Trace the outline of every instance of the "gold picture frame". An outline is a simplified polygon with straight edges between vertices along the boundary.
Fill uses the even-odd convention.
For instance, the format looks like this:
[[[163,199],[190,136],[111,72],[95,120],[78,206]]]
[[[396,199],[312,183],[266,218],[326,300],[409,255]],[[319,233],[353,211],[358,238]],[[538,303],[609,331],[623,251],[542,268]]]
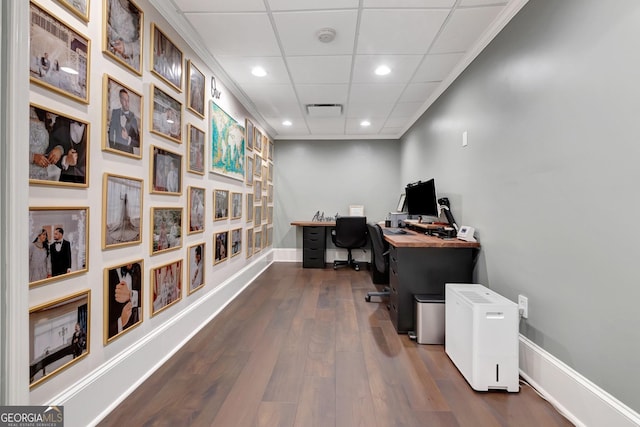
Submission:
[[[132,0],[103,0],[103,39],[102,52],[119,64],[138,75],[142,76],[142,62],[144,18],[144,13],[140,7],[135,4]]]
[[[254,229],[254,248],[253,253],[255,254],[259,253],[262,249],[262,233],[260,228],[256,228],[258,229]]]
[[[242,218],[243,204],[243,193],[236,192],[232,192],[230,201],[231,207],[231,220]]]
[[[187,72],[189,77],[187,87],[187,108],[200,118],[205,118],[205,76],[190,59],[187,62]]]
[[[247,186],[253,186],[254,178],[254,156],[252,155],[247,155],[246,158],[245,182]]]
[[[143,135],[140,128],[143,118],[143,96],[110,76],[105,74],[103,78],[103,123],[102,150],[139,159],[142,157]]]
[[[161,136],[179,144],[182,144],[182,103],[177,100],[155,85],[151,83],[150,88],[150,108],[151,112],[150,117],[150,131],[155,134]]]
[[[151,317],[155,316],[178,302],[182,299],[183,269],[183,260],[179,259],[151,269],[150,273],[151,277],[150,284],[150,297]]]
[[[83,273],[88,271],[89,259],[89,207],[29,207],[29,234],[30,238],[29,253],[29,287],[37,286]]]
[[[188,197],[187,226],[187,234],[204,233],[205,215],[206,210],[205,207],[206,200],[205,192],[205,188],[190,186],[189,185],[187,193]]]
[[[90,123],[31,102],[29,127],[30,131],[29,146],[29,184],[76,187],[85,188],[89,186],[89,173],[90,145],[89,141],[90,129]]]
[[[144,292],[144,259],[138,259],[110,267],[104,268],[103,277],[103,345],[106,345],[127,332],[132,330],[143,322]]]
[[[150,172],[150,194],[182,195],[182,190],[183,177],[182,170],[182,155],[175,152],[171,151],[152,145],[150,148],[151,159]]]
[[[103,173],[103,182],[102,243],[102,250],[106,249],[138,244],[142,243],[143,197],[143,181],[142,179],[107,173]]]
[[[35,306],[29,309],[29,385],[31,389],[36,386],[86,357],[90,351],[91,290],[88,289]]]
[[[90,11],[90,0],[75,0],[71,1],[67,0],[58,0],[58,2],[64,6],[72,13],[86,23],[90,22],[89,21]]]
[[[246,222],[249,223],[253,222],[254,208],[254,198],[253,193],[247,193],[246,197],[247,205],[247,210],[246,208],[247,215]]]
[[[183,53],[171,40],[155,23],[151,23],[151,43],[150,68],[151,72],[177,91],[182,93],[183,67]]]
[[[189,123],[187,126],[187,139],[188,143],[187,150],[188,156],[187,167],[187,171],[193,173],[200,175],[205,175],[205,167],[204,163],[206,158],[205,151],[205,132]]]
[[[151,234],[150,251],[151,255],[179,249],[183,243],[183,234],[182,230],[183,218],[183,207],[151,207]]]
[[[231,229],[230,250],[231,254],[230,255],[232,258],[238,255],[242,252],[242,228]]]
[[[250,258],[253,254],[253,244],[254,246],[253,239],[253,228],[247,228],[246,233],[246,259]]]
[[[91,42],[89,38],[79,33],[45,9],[31,0],[30,5],[30,17],[29,36],[30,56],[29,69],[30,81],[54,92],[85,104],[89,104],[90,82],[90,62]]]
[[[206,259],[205,252],[205,243],[201,242],[193,245],[188,248],[188,276],[187,295],[191,294],[205,285],[205,267],[204,260]]]
[[[214,265],[215,265],[227,260],[229,257],[228,252],[229,234],[229,230],[214,233],[213,242],[214,240]]]
[[[229,218],[229,191],[221,189],[214,189],[213,195],[214,197],[214,221],[218,221],[225,220]]]
[[[254,129],[255,128],[253,124],[249,119],[245,119],[245,132],[246,136],[245,140],[246,144],[246,149],[249,150],[253,151]]]

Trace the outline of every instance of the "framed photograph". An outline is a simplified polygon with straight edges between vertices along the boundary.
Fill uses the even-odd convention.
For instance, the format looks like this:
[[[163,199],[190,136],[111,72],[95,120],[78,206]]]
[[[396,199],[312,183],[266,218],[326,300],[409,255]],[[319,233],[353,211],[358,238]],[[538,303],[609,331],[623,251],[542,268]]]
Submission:
[[[261,177],[262,169],[262,158],[257,152],[254,157],[254,175],[259,178]]]
[[[246,221],[248,222],[252,222],[253,220],[254,206],[254,197],[252,193],[247,193],[246,197],[247,205],[247,210],[246,208],[247,216]]]
[[[263,196],[262,199],[262,218],[261,218],[263,222],[266,222],[267,218],[267,209],[268,207],[267,196]]]
[[[273,227],[268,227],[267,229],[266,246],[272,246],[273,242]]]
[[[210,118],[211,158],[210,168],[211,172],[223,175],[238,180],[243,181],[245,177],[245,156],[244,129],[228,114],[212,101],[210,103]]]
[[[396,209],[396,212],[403,212],[405,211],[406,197],[406,193],[402,193],[400,196]]]
[[[267,223],[269,224],[273,224],[273,206],[268,206],[267,211],[268,211],[267,218]]]
[[[188,217],[187,234],[199,233],[204,231],[205,207],[205,190],[204,188],[188,186]]]
[[[142,137],[139,125],[142,121],[142,108],[143,96],[109,76],[104,74],[103,83],[103,137],[102,146],[103,150],[141,159]]]
[[[183,264],[182,260],[177,260],[151,269],[151,316],[154,316],[177,302],[182,298],[182,276]]]
[[[254,230],[254,254],[255,254],[261,251],[262,247],[262,231],[258,228]]]
[[[261,202],[262,188],[262,181],[258,180],[254,180],[254,201],[255,203],[259,203]]]
[[[89,354],[90,346],[90,290],[84,290],[68,296],[30,308],[29,313],[29,343],[30,387],[34,387],[75,363]]]
[[[214,189],[214,221],[224,220],[229,218],[229,190]]]
[[[104,290],[103,301],[104,325],[103,344],[106,345],[122,334],[131,330],[143,322],[143,293],[144,261],[140,259],[104,269],[104,277],[103,284]]]
[[[266,161],[268,157],[268,150],[269,140],[266,134],[263,134],[262,137],[262,152],[261,154],[263,159]],[[264,234],[263,237],[264,239]]]
[[[254,129],[254,125],[253,124],[249,119],[245,119],[245,131],[246,149],[249,150],[253,150]]]
[[[150,169],[151,177],[151,193],[156,193],[178,195],[182,194],[182,155],[151,145],[151,165]]]
[[[187,149],[188,153],[188,160],[187,171],[204,176],[205,142],[205,132],[189,123],[187,127],[188,145]]]
[[[150,129],[152,133],[162,136],[179,144],[182,144],[182,104],[178,101],[156,86],[152,84],[150,85],[151,99],[151,124]]]
[[[138,75],[142,75],[141,55],[143,43],[143,11],[132,0],[104,0],[104,27],[102,51],[116,62]],[[70,0],[76,3],[84,0]]]
[[[268,188],[267,193],[268,203],[273,203],[273,199],[274,189],[273,184],[268,184]]]
[[[182,222],[183,208],[165,207],[151,207],[151,233],[152,237],[151,246],[151,255],[153,255],[182,247]]]
[[[262,170],[262,178],[265,183],[267,182],[268,178],[268,166],[263,161]],[[266,184],[265,187],[263,188],[266,192]]]
[[[203,259],[205,259],[205,243],[199,243],[188,247],[188,286],[187,293],[188,295],[201,288],[205,285],[204,277],[205,271]]]
[[[89,103],[90,49],[90,39],[78,33],[46,10],[31,1],[30,8],[30,81],[62,95],[85,104]]]
[[[253,184],[254,168],[254,159],[253,155],[247,155],[246,162],[245,178],[245,182],[248,186],[252,186]]]
[[[143,181],[140,179],[105,173],[103,177],[103,198],[102,249],[117,247],[141,243],[142,210],[143,206]]]
[[[268,166],[268,180],[269,182],[273,182],[273,163],[270,162]]]
[[[214,235],[214,245],[215,249],[214,258],[214,265],[224,261],[228,259],[228,243],[229,231],[224,231],[222,232],[216,232]]]
[[[89,16],[90,0],[58,0],[60,4],[64,6],[75,15],[86,23],[89,21]]]
[[[261,155],[262,151],[262,134],[259,129],[258,129],[254,127],[254,149],[256,153],[256,154]]]
[[[253,228],[248,228],[246,232],[246,238],[247,236],[246,243],[246,258],[250,258],[253,254]]]
[[[31,242],[29,246],[29,286],[35,286],[88,271],[89,219],[89,207],[63,208],[41,208],[31,207],[29,211],[29,234]]]
[[[261,206],[255,206],[254,209],[254,226],[260,226],[262,222],[262,211],[263,207]]]
[[[274,144],[275,143],[271,140],[269,140],[268,155],[268,160],[273,160]]]
[[[152,51],[150,69],[157,76],[179,92],[182,92],[183,58],[183,53],[153,22],[151,25],[151,41]]]
[[[203,119],[205,116],[205,75],[195,66],[191,60],[187,60],[187,65],[189,78],[187,88],[187,108]]]
[[[88,187],[89,172],[88,174],[90,123],[35,104],[30,104],[29,138],[29,184],[79,187]]]
[[[242,250],[242,228],[239,228],[231,230],[231,248],[230,246],[231,255],[229,256],[233,257],[240,254]]]
[[[231,194],[231,219],[239,219],[242,217],[243,199],[243,193],[233,192]]]

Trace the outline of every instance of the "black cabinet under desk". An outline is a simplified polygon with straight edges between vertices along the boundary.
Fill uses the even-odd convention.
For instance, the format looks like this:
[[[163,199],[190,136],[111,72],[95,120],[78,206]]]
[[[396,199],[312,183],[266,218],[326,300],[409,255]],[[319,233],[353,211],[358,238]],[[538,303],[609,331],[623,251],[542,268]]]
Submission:
[[[326,235],[326,231],[327,227],[323,226],[303,226],[303,268],[325,268]]]
[[[472,283],[474,263],[479,249],[479,244],[467,242],[455,239],[443,239],[414,232],[409,232],[404,235],[385,235],[385,239],[390,243],[389,261],[390,275],[390,298],[389,305],[391,321],[398,333],[406,333],[410,331],[415,331],[415,307],[414,294],[426,294],[441,295],[444,299],[444,288],[446,283]]]

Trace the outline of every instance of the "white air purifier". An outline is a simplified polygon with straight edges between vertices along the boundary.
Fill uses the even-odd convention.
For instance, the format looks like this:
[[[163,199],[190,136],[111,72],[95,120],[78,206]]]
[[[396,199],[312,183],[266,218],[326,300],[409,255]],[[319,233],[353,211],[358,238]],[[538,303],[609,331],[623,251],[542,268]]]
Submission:
[[[474,390],[480,391],[497,390],[519,392],[518,340],[518,329],[519,317],[517,304],[479,284],[445,284],[445,350],[447,354]]]

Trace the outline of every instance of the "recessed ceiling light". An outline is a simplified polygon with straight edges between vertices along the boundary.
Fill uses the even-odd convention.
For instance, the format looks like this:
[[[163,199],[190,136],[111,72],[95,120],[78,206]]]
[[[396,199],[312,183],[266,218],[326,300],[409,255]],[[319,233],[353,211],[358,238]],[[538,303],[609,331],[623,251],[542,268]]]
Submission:
[[[371,125],[370,121],[364,120],[359,124],[363,127],[367,127]]]
[[[391,70],[388,66],[384,65],[379,65],[375,70],[375,74],[381,76],[389,74],[391,71]]]
[[[252,68],[251,73],[255,76],[259,77],[263,77],[267,75],[267,73],[265,69],[259,66],[257,66]]]
[[[291,126],[292,124],[292,122],[288,120],[286,120],[282,122],[282,125],[287,126]]]

